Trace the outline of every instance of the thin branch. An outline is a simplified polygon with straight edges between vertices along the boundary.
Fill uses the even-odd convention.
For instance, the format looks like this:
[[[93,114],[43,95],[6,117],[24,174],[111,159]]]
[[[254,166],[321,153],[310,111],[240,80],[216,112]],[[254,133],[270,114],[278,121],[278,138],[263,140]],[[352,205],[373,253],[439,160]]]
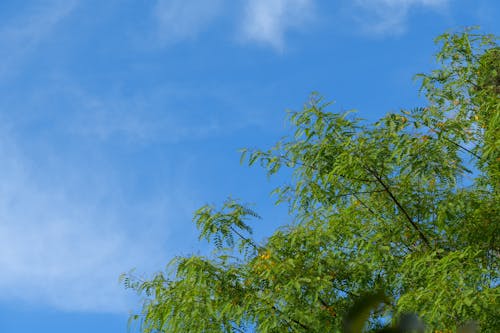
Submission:
[[[332,288],[337,290],[338,291],[345,293],[345,294],[350,296],[353,297],[357,297],[361,296],[359,294],[355,292],[349,291],[339,288],[335,286],[332,286]],[[332,281],[333,283],[333,280]]]
[[[482,158],[471,150],[456,142],[445,136],[442,136],[443,139],[458,147],[459,148],[468,153],[479,160]],[[427,125],[422,121],[419,120],[414,117],[412,117],[414,121],[419,123],[422,125],[426,126],[430,131],[435,133],[439,135],[439,134],[446,133],[442,130],[438,129],[438,128]]]
[[[366,209],[373,215],[377,216],[380,214],[378,214],[370,207],[363,201],[360,198],[357,194],[353,194],[353,195],[357,201],[358,200],[362,206]]]
[[[257,298],[271,306],[271,308],[277,312],[277,313],[286,318],[282,318],[292,330],[296,331],[296,329],[291,325],[289,321],[290,321],[301,327],[307,331],[310,330],[308,326],[293,318],[288,315],[287,315],[273,304],[271,304],[265,300],[261,299],[257,297]],[[223,283],[224,281],[216,274],[212,275],[220,282]],[[228,285],[226,284],[223,286],[235,289],[236,289],[236,287],[232,285]]]
[[[351,193],[354,197],[366,210],[377,218],[383,220],[383,217],[381,216],[365,203],[358,195],[363,193]],[[386,192],[385,188],[384,190],[368,191],[365,192],[367,193],[373,193]],[[412,252],[411,248],[405,243],[401,241],[402,244],[406,247],[408,251]],[[346,188],[345,185],[344,188]]]
[[[241,239],[246,242],[256,250],[260,250],[258,249],[262,248],[255,244],[255,242],[249,238],[248,238],[244,236],[232,226],[230,226],[230,230],[236,234]]]
[[[444,137],[445,140],[453,144],[459,148],[470,154],[476,158],[479,159],[481,159],[481,157],[469,149],[450,139],[446,137]]]
[[[318,296],[318,299],[324,308],[325,307],[328,311],[328,312],[332,317],[336,317],[337,315],[338,314],[334,311],[333,311],[331,306],[327,303],[322,298]]]
[[[359,201],[359,200],[356,196],[361,194],[368,194],[385,192],[385,189],[381,189],[379,190],[365,191],[346,193],[337,195],[332,197],[332,199],[344,197],[349,196],[355,196],[355,198]],[[346,186],[345,188],[347,188]]]
[[[397,199],[392,192],[389,187],[375,171],[367,167],[367,171],[371,173],[378,182],[382,185],[389,196],[403,214],[407,220],[417,232],[418,232],[419,236],[429,249],[433,249],[429,241],[425,235],[421,230],[417,224],[413,220],[407,211]]]
[[[289,318],[288,319],[283,318],[283,319],[292,330],[296,331],[296,329],[290,324],[289,320],[302,328],[307,331],[309,330],[309,327],[308,326],[293,318],[292,318],[279,309],[274,305],[271,305],[272,309],[279,313],[281,316]]]

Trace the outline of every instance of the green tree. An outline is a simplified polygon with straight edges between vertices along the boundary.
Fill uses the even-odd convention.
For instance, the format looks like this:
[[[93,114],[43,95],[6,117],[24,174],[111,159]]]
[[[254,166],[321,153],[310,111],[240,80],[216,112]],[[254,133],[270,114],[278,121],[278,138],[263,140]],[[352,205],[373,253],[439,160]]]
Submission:
[[[474,320],[483,332],[500,332],[499,302],[500,166],[499,49],[493,36],[486,36],[467,30],[460,33],[443,34],[436,41],[442,45],[437,57],[440,68],[428,74],[417,75],[429,104],[425,107],[388,114],[374,123],[368,123],[350,113],[331,113],[321,97],[314,95],[302,111],[290,113],[290,120],[296,130],[293,136],[285,139],[267,151],[244,151],[242,159],[250,164],[259,163],[272,175],[284,168],[292,168],[293,176],[289,183],[275,189],[279,202],[288,204],[291,221],[260,244],[253,240],[249,219],[260,218],[254,211],[235,201],[227,201],[220,209],[207,205],[197,211],[194,219],[200,231],[200,238],[213,243],[215,252],[210,256],[176,257],[169,265],[169,270],[145,281],[124,274],[125,285],[145,296],[142,312],[130,319],[140,321],[143,332],[291,332],[360,331],[359,322],[349,320],[353,313],[366,320],[365,329],[376,330],[407,313],[416,313],[425,322],[427,331],[452,331]],[[379,293],[367,298],[360,298],[368,291]],[[359,307],[359,298],[370,306]]]

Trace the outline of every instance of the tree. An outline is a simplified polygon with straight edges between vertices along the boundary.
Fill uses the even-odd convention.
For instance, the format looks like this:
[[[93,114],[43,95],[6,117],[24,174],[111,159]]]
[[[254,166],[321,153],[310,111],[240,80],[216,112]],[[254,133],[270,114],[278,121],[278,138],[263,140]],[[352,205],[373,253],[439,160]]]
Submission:
[[[238,202],[229,200],[219,208],[204,206],[196,212],[194,219],[200,231],[200,239],[206,239],[214,245],[214,255],[177,257],[169,264],[169,270],[145,281],[124,274],[125,285],[145,296],[142,313],[131,317],[140,321],[143,332],[291,332],[360,331],[362,326],[348,319],[355,313],[368,320],[365,329],[379,329],[406,313],[416,313],[426,324],[426,330],[451,331],[472,321],[484,332],[500,332],[499,299],[500,152],[499,49],[494,38],[468,30],[458,33],[447,33],[437,38],[442,47],[437,56],[440,68],[430,73],[416,76],[421,80],[421,91],[428,100],[428,106],[388,114],[372,125],[350,113],[332,113],[327,111],[330,104],[315,94],[302,111],[290,113],[290,120],[296,130],[294,136],[285,139],[268,151],[243,151],[242,159],[250,164],[260,163],[271,176],[284,168],[292,168],[294,176],[290,182],[276,189],[278,201],[289,205],[291,222],[279,229],[261,244],[253,240],[249,219],[260,218],[255,212]]]

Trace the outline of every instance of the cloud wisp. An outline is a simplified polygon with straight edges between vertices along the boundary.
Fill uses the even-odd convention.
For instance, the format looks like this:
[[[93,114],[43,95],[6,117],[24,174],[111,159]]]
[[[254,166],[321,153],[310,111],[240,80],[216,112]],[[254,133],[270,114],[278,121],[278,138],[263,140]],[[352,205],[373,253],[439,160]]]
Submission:
[[[0,56],[3,60],[0,64],[0,75],[4,75],[16,69],[18,64],[36,48],[43,40],[47,38],[56,27],[75,10],[78,4],[78,0],[53,0],[37,5],[29,5],[23,6],[23,11],[21,12],[12,19],[4,20],[0,25]]]
[[[411,11],[417,8],[422,8],[440,12],[445,9],[449,0],[355,0],[348,6],[351,6],[351,14],[360,25],[364,32],[371,35],[386,35],[390,34],[397,35],[405,32],[408,18]]]
[[[180,40],[194,38],[206,28],[220,14],[223,7],[223,0],[206,1],[202,0],[157,0],[154,10],[154,14],[157,24],[157,32],[159,40],[164,43],[174,42]]]
[[[286,46],[286,35],[291,31],[299,31],[307,29],[317,16],[317,3],[313,0],[244,0],[241,5],[231,6],[224,0],[206,2],[199,0],[158,0],[154,11],[157,22],[159,39],[163,42],[177,41],[194,38],[207,29],[209,25],[229,12],[237,18],[234,22],[234,30],[239,32],[239,39],[245,43],[254,43],[270,47],[279,52],[283,51]],[[355,21],[361,30],[369,35],[383,35],[400,34],[405,32],[409,16],[414,10],[421,9],[437,12],[443,12],[447,7],[449,0],[355,0],[351,1],[339,1],[340,5],[334,6],[336,11],[333,16],[341,20]]]
[[[126,181],[141,182],[136,175],[142,173],[135,166],[129,168],[118,165],[111,150],[120,150],[119,157],[133,155],[148,145],[160,145],[168,151],[172,146],[188,140],[200,140],[245,126],[251,115],[230,117],[231,101],[219,95],[219,88],[201,95],[196,89],[175,84],[159,87],[151,91],[129,95],[109,91],[95,95],[71,80],[60,78],[54,82],[47,82],[37,92],[0,101],[0,109],[12,112],[0,112],[0,241],[0,302],[21,301],[68,311],[126,312],[138,302],[118,282],[118,275],[136,267],[138,272],[150,272],[161,268],[170,258],[169,248],[172,230],[186,230],[179,223],[189,221],[196,206],[196,187],[190,183],[191,156],[178,156],[174,166],[165,165],[165,174],[156,180],[160,187],[141,185],[139,189],[130,187]],[[220,104],[222,115],[197,112],[197,104],[207,100]],[[41,104],[44,112],[38,112]],[[184,108],[182,112],[172,112]]]
[[[288,30],[302,28],[313,16],[314,4],[312,0],[253,0],[246,3],[244,20],[243,18],[242,32],[244,40],[268,45],[278,50],[283,50],[285,43],[285,35]]]
[[[2,271],[0,278],[0,301],[20,301],[68,311],[110,312],[125,313],[132,308],[133,300],[118,282],[119,274],[139,265],[138,269],[145,272],[160,267],[167,259],[165,244],[168,234],[168,221],[171,217],[167,211],[171,204],[168,198],[160,198],[154,202],[137,202],[133,205],[121,197],[119,182],[113,180],[109,173],[98,169],[88,170],[67,165],[60,156],[50,156],[50,151],[42,153],[58,167],[50,171],[53,165],[23,152],[4,125],[0,130],[0,178],[0,264]]]

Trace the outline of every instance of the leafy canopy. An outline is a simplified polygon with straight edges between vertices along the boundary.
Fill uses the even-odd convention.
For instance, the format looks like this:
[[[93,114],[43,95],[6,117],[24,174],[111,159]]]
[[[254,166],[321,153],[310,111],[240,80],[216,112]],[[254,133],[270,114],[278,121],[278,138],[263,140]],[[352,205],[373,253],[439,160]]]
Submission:
[[[387,114],[375,123],[368,123],[351,113],[332,113],[321,97],[314,95],[301,111],[290,113],[290,119],[296,134],[279,142],[271,150],[243,151],[242,159],[251,165],[258,163],[272,175],[285,168],[293,169],[293,178],[277,190],[278,202],[289,204],[291,223],[280,228],[261,244],[253,240],[249,221],[260,216],[236,201],[228,200],[220,209],[207,205],[196,212],[194,219],[200,231],[200,239],[206,239],[214,245],[214,253],[209,257],[193,255],[173,259],[166,272],[156,274],[151,280],[141,280],[125,274],[125,285],[144,296],[142,313],[131,317],[140,321],[143,332],[317,332],[334,331],[359,332],[363,329],[374,330],[397,321],[404,313],[415,313],[425,322],[427,331],[452,331],[474,320],[483,332],[500,332],[499,300],[500,150],[500,51],[494,36],[478,35],[473,29],[458,33],[448,33],[436,38],[441,47],[437,57],[440,67],[429,74],[418,74],[422,91],[429,103],[424,107]],[[360,297],[368,291],[372,292],[371,296]]]

